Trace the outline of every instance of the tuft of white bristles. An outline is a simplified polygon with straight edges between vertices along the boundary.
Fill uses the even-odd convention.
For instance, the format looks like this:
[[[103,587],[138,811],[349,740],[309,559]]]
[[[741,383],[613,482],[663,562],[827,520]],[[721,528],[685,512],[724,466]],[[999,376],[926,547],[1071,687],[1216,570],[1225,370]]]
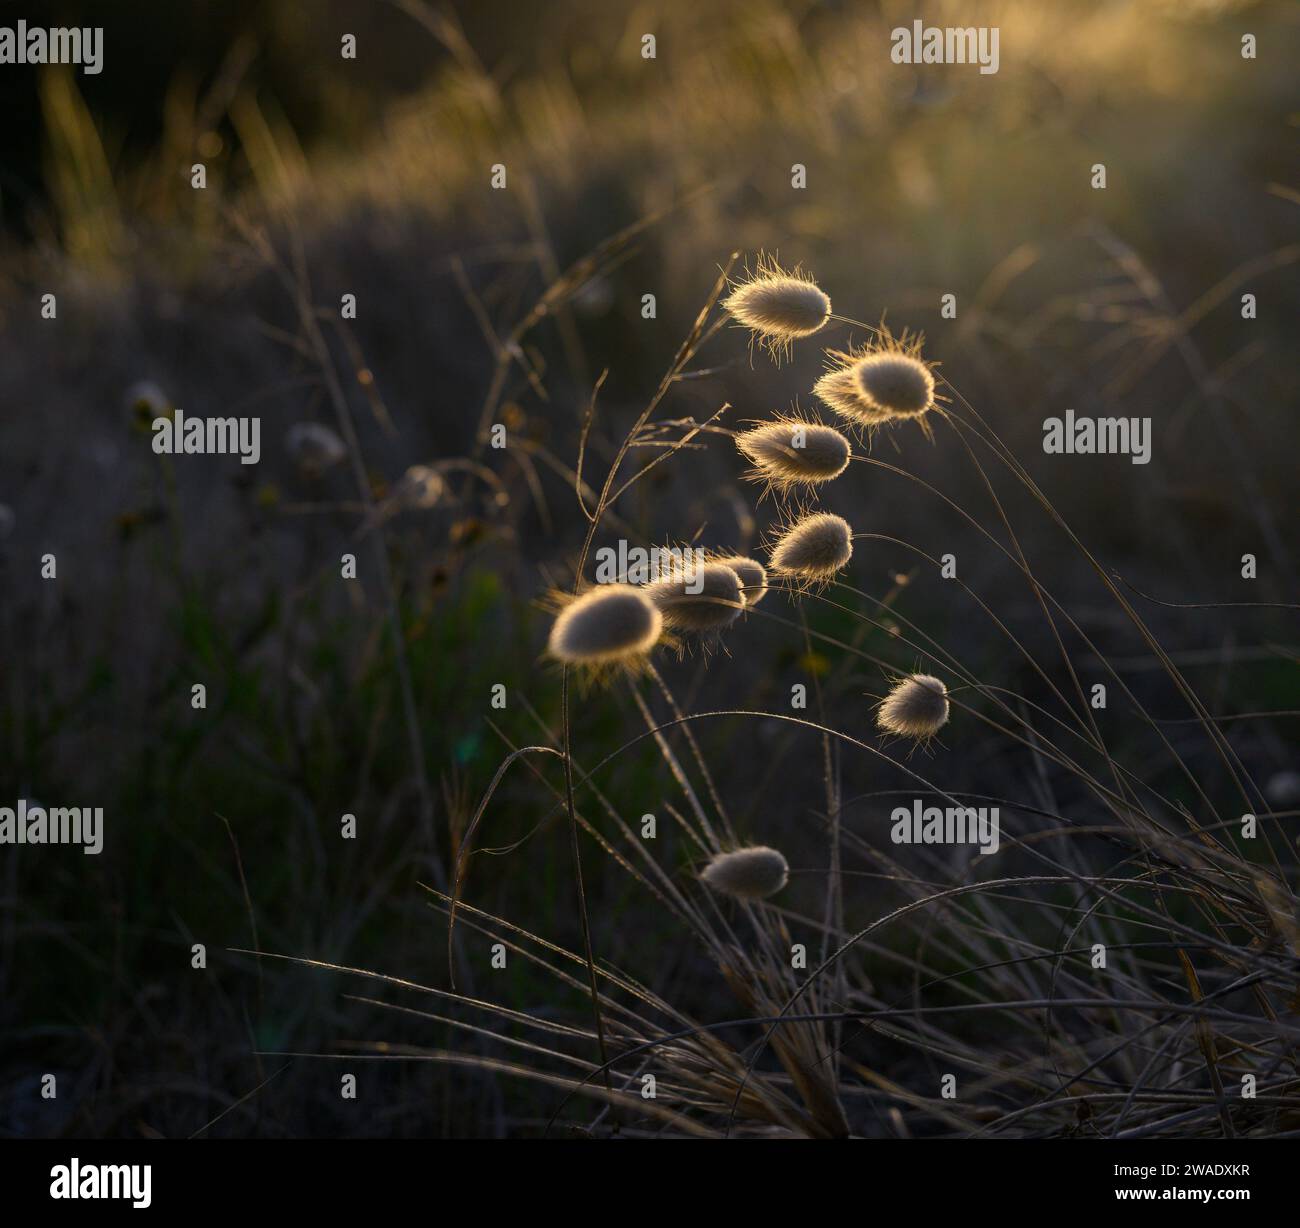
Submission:
[[[572,664],[599,666],[635,663],[652,649],[662,633],[663,621],[658,610],[641,589],[628,585],[614,584],[598,586],[570,601],[555,620],[548,641],[548,652],[557,660]]]
[[[738,573],[727,565],[716,562],[704,562],[677,567],[668,575],[646,586],[645,592],[660,613],[666,626],[674,630],[692,632],[708,632],[727,626],[737,618],[746,606]]]
[[[796,269],[786,272],[770,257],[760,256],[757,271],[753,277],[736,285],[722,304],[737,322],[749,329],[776,361],[789,354],[793,341],[813,335],[823,327],[831,317],[831,301],[813,280]]]
[[[810,584],[826,583],[848,564],[852,555],[852,530],[844,519],[831,513],[817,513],[805,516],[786,529],[771,551],[771,566],[773,571],[784,578]]]
[[[736,448],[755,466],[750,476],[781,492],[800,485],[813,485],[830,481],[844,472],[850,462],[851,446],[847,438],[832,427],[794,418],[783,418],[754,428],[736,436]]]
[[[880,728],[890,733],[923,740],[933,737],[948,720],[950,707],[945,684],[933,675],[913,674],[898,681],[880,704],[877,720]]]

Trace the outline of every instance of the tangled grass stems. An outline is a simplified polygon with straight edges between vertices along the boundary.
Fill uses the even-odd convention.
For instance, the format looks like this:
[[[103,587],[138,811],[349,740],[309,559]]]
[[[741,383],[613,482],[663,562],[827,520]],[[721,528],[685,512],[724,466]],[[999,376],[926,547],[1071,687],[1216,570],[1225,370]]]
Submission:
[[[1248,808],[1259,808],[1263,798],[1258,786],[1253,784],[1255,797],[1251,798],[1246,787],[1248,777],[1235,752],[1192,689],[1136,610],[1024,469],[978,414],[951,384],[947,384],[964,410],[973,415],[980,427],[971,433],[988,448],[1010,469],[1083,557],[1163,667],[1178,691],[1198,719],[1233,781],[1241,799]],[[976,456],[965,431],[971,427],[958,416],[950,413],[944,417],[952,426],[994,500],[1005,525],[1010,528],[985,471]],[[1166,750],[1208,809],[1214,808],[1196,776],[1158,730]],[[1081,698],[1082,690],[1063,645],[1058,645]],[[1266,830],[1265,842],[1279,870],[1282,862]],[[1038,582],[1030,578],[1036,594],[1041,590]]]
[[[1076,762],[1063,752],[997,695],[967,672],[958,661],[936,644],[934,649],[942,654],[950,669],[960,673],[964,684],[989,694],[1003,710],[1011,723],[1023,727],[1024,733],[1018,733],[1009,725],[1002,725],[958,700],[951,700],[968,713],[987,724],[991,729],[1020,743],[1030,749],[1048,747],[1054,762],[1100,789],[1099,797],[1114,805],[1120,804],[1117,795],[1108,792]],[[809,633],[819,641],[886,670],[892,668],[889,662],[855,648],[839,639],[815,631]],[[836,602],[825,594],[814,594],[813,599],[855,616],[878,628],[883,628],[884,624],[869,618],[853,607]],[[1074,736],[1086,740],[1080,732],[1071,730],[1057,717],[1017,694],[1016,700],[1030,706]],[[874,602],[870,594],[838,581],[835,586]],[[799,625],[764,610],[763,616],[793,628]],[[928,657],[932,655],[931,650],[905,639],[907,644]],[[895,543],[899,539],[886,538]],[[1127,814],[1123,809],[1116,814]]]
[[[1090,649],[1102,664],[1111,680],[1118,685],[1143,720],[1160,736],[1166,750],[1180,767],[1207,806],[1212,805],[1197,780],[1180,758],[1169,740],[1156,728],[1157,724],[1139,701],[1123,678],[1112,666],[1070,614],[1064,605],[1050,595],[1033,574],[1017,542],[1017,552],[1013,553],[995,538],[967,512],[942,492],[907,471],[871,457],[854,456],[855,460],[880,467],[913,481],[937,496],[960,514],[964,519],[981,533],[1019,569],[1026,578],[1040,603],[1046,599]],[[1104,751],[1100,730],[1092,716],[1091,710],[1082,694],[1082,688],[1074,671],[1072,662],[1063,644],[1056,633],[1054,620],[1048,614],[1048,620],[1056,636],[1058,647],[1074,682],[1080,702],[1077,710],[1066,701],[1036,661],[1026,652],[1026,658],[1061,702],[1066,711],[1076,714],[1084,714],[1078,719],[1086,719],[1097,742],[1098,749]],[[970,447],[969,442],[963,439],[966,448],[992,496],[991,484]],[[1015,536],[1001,509],[1001,505],[994,494],[994,501],[1014,542]],[[914,549],[910,544],[889,538],[898,544]],[[1242,794],[1247,804],[1257,806],[1259,802],[1252,802]],[[1001,625],[992,612],[984,605],[987,612]],[[1197,715],[1198,723],[1209,717]],[[938,562],[925,555],[936,567]],[[962,583],[963,588],[970,594],[969,588]],[[960,421],[952,416],[951,420],[955,423]],[[954,388],[954,395],[960,396]],[[1137,617],[1134,611],[1130,616]]]
[[[690,362],[703,337],[708,314],[721,293],[738,253],[733,253],[697,318],[653,396],[621,443],[607,473],[595,508],[592,512],[576,569],[575,594],[581,584],[593,540],[611,496],[618,472],[634,438],[655,412],[676,377]],[[567,663],[562,670],[561,693],[561,751],[564,761],[566,803],[569,811],[571,840],[584,945],[587,959],[591,998],[602,1062],[606,1060],[606,1045],[596,983],[595,963],[591,940],[591,930],[581,866],[577,816],[574,808],[569,683],[569,668]],[[664,453],[650,462],[633,480],[643,475],[668,453]]]
[[[1081,876],[1076,875],[1072,876],[1067,875],[1065,876],[1053,876],[1049,881],[1079,881],[1082,885],[1088,881]],[[1055,1004],[1058,1007],[1063,1009],[1072,1004],[1068,1001],[1062,1001],[1058,999]],[[1129,886],[1133,885],[1127,880],[1122,879],[1120,880],[1115,880],[1117,886]],[[1009,883],[1023,884],[1026,880],[1018,878],[1006,880]],[[1160,914],[1153,910],[1145,910],[1149,915],[1159,919]],[[735,715],[728,713],[722,713],[720,714],[705,714],[708,715]],[[1230,951],[1235,949],[1228,945],[1225,949]],[[1251,1017],[1245,1017],[1253,1019],[1252,1022],[1259,1022]],[[812,724],[809,722],[798,722],[805,724]],[[1188,931],[1194,935],[1196,931]],[[599,770],[599,765],[593,770]],[[982,885],[987,889],[987,884]],[[1213,945],[1211,942],[1205,945]],[[1280,971],[1286,972],[1285,968]],[[1112,897],[1115,893],[1111,893]],[[1225,944],[1218,944],[1222,946]],[[743,1089],[741,1091],[743,1095]]]
[[[949,381],[941,382],[978,425],[974,435],[989,448],[1028,490],[1081,553],[1164,666],[1179,690],[1202,723],[1233,778],[1246,805],[1258,808],[1260,797],[1257,785],[1255,800],[1248,797],[1244,782],[1238,775],[1241,766],[1230,746],[1210,720],[1209,716],[1137,613],[1016,459],[979,414]],[[1043,600],[1040,586],[1030,569],[991,482],[977,458],[965,433],[970,424],[948,411],[941,418],[951,423],[979,474],[1014,545],[1024,573],[1041,605]],[[1091,724],[1099,741],[1100,735],[1069,655],[1060,639],[1053,619],[1044,605],[1043,611],[1080,701],[1080,709]],[[1206,804],[1210,803],[1199,783],[1165,738],[1166,747]],[[1266,842],[1277,866],[1281,864],[1270,837],[1266,834]]]
[[[747,1063],[747,1075],[753,1071],[781,1021],[810,985],[859,941],[875,930],[936,900],[948,899],[984,889],[991,885],[1004,886],[1052,880],[1036,876],[1023,876],[1019,878],[996,879],[974,884],[963,884],[945,890],[923,900],[913,901],[874,921],[853,935],[808,975],[804,983],[787,1002],[769,1027]],[[1111,1003],[1118,1009],[1156,1007],[1163,1012],[1178,1013],[1201,1013],[1200,1003],[1189,1006],[1179,1003],[1123,1003],[1112,998],[1094,1004],[1100,1006]],[[1009,1003],[977,1003],[968,1005],[966,1009],[1004,1009]],[[736,1096],[728,1120],[727,1134],[731,1131],[737,1106],[744,1088],[743,1083]],[[1053,1004],[1058,1009],[1083,1005],[1082,1001],[1058,1000]],[[1300,1028],[1289,1028],[1274,1019],[1273,1025],[1300,1037]],[[1259,1026],[1260,1021],[1251,1016],[1238,1016],[1235,1020]],[[1226,943],[1217,943],[1220,949],[1233,953],[1236,949]],[[1153,910],[1142,910],[1159,919],[1161,914]],[[1039,1006],[1051,1004],[1050,999],[1033,1004]],[[1186,932],[1195,933],[1185,926],[1176,926]],[[942,1009],[913,1007],[912,1010]]]

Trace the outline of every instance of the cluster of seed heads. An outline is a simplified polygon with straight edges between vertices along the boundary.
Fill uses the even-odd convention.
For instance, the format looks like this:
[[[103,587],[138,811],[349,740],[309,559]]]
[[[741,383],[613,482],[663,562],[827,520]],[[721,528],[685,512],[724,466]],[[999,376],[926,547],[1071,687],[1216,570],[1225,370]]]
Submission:
[[[699,563],[682,563],[645,585],[602,584],[576,597],[564,597],[548,642],[549,656],[563,663],[600,671],[612,666],[623,666],[635,672],[666,632],[706,635],[722,630],[763,599],[768,589],[768,573],[761,563],[749,557],[717,554]]]
[[[725,563],[706,563],[679,566],[667,575],[646,586],[646,593],[661,615],[665,626],[672,630],[705,633],[722,629],[737,619],[745,607],[746,602],[739,573]]]
[[[551,656],[564,663],[598,669],[613,666],[637,668],[666,633],[710,635],[723,629],[765,598],[769,569],[750,557],[711,553],[703,563],[681,564],[643,586],[606,584],[565,600],[552,628],[548,646]],[[881,324],[871,345],[847,351],[828,350],[829,369],[816,382],[813,393],[847,424],[869,432],[891,421],[922,420],[938,401],[932,366],[920,356],[921,338],[903,333],[896,338]],[[843,474],[852,459],[851,441],[837,429],[814,420],[784,415],[736,435],[737,450],[753,466],[747,475],[783,496],[797,490],[809,492]],[[832,317],[830,299],[809,276],[760,255],[756,274],[734,287],[722,305],[779,362],[795,342],[819,332]],[[770,572],[800,590],[828,584],[850,563],[854,547],[850,524],[834,513],[805,511],[780,529],[770,549]],[[915,673],[896,682],[877,710],[877,723],[884,732],[927,742],[949,720],[949,696],[941,679]],[[751,846],[715,854],[699,876],[709,888],[745,901],[765,900],[786,886],[790,870],[783,854],[767,846]],[[402,483],[418,506],[423,495],[435,503],[441,492],[441,478],[431,470],[424,482],[416,466]]]

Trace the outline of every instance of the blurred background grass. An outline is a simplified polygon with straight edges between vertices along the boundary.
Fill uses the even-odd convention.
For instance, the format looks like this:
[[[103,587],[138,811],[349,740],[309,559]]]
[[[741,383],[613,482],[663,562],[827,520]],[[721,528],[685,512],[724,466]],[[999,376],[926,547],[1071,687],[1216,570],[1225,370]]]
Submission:
[[[0,992],[6,1134],[190,1134],[224,1113],[213,1134],[445,1134],[526,1132],[550,1098],[418,1064],[377,1067],[365,1110],[339,1100],[333,1064],[253,1057],[252,1049],[318,1052],[358,1039],[442,1045],[438,1029],[342,1001],[337,979],[226,952],[253,944],[245,881],[261,949],[353,964],[432,984],[445,983],[445,933],[415,883],[433,881],[506,749],[557,725],[558,679],[539,665],[545,587],[567,587],[582,524],[566,477],[594,377],[608,366],[587,480],[650,394],[730,251],[774,250],[813,271],[846,315],[926,330],[929,354],[997,428],[1109,567],[1168,601],[1294,601],[1295,378],[1286,326],[1295,319],[1295,7],[1279,3],[608,3],[427,5],[277,2],[34,6],[28,22],[105,24],[105,72],[6,68],[0,269],[0,498],[13,512],[0,552],[4,581],[0,797],[105,806],[108,846],[100,858],[29,849],[4,854]],[[545,395],[511,368],[499,413],[520,445],[493,461],[505,495],[477,486],[388,524],[386,537],[427,779],[416,780],[381,578],[365,540],[361,589],[337,583],[338,555],[355,539],[357,486],[345,467],[314,481],[295,471],[282,438],[295,421],[334,421],[294,304],[250,230],[286,260],[300,248],[358,434],[369,493],[382,500],[407,466],[468,455],[493,366],[482,318],[504,337],[554,278],[608,235],[657,218],[524,343]],[[1294,629],[1279,616],[1145,609],[1218,712],[1297,707]],[[832,723],[865,729],[880,679],[750,620],[725,656],[673,669],[684,700],[780,710],[794,681],[822,678]],[[818,758],[785,729],[699,730],[722,789],[751,835],[785,831],[796,868],[818,865]],[[521,773],[497,796],[490,844],[543,830],[511,859],[477,859],[469,899],[572,943],[572,871],[547,798]],[[739,462],[717,441],[662,468],[618,512],[643,537],[752,549],[771,510],[738,485]],[[963,580],[1027,620],[1034,604],[955,518],[867,475],[829,498],[856,526],[958,554]],[[615,874],[591,882],[601,957],[624,963],[706,1014],[719,1009],[696,957]],[[877,595],[910,573],[904,607],[980,675],[1028,687],[1000,644],[903,551],[860,549],[854,581]],[[707,357],[718,371],[676,389],[666,415],[704,417],[729,400],[731,424],[788,408],[821,369],[815,346],[776,375],[729,332]],[[263,462],[155,457],[126,400],[137,380],[155,381],[187,414],[260,414]],[[1030,537],[1034,567],[1125,666],[1144,701],[1179,718],[1141,643],[1106,610],[1075,561]],[[1041,421],[1064,411],[1154,418],[1155,461],[1043,457]],[[889,29],[911,22],[1001,27],[1001,71],[891,65]],[[935,767],[956,788],[1023,794],[1028,764],[979,733]],[[606,768],[600,786],[632,816],[673,794],[649,745]],[[636,732],[636,711],[620,692],[585,703],[575,719],[582,758],[594,764]],[[980,494],[955,457],[910,435],[876,446],[967,505]],[[1295,741],[1269,722],[1234,731],[1245,762],[1283,791]],[[560,1014],[553,988],[519,963],[490,984],[499,1000]],[[900,784],[883,772],[846,764],[846,796]],[[817,629],[852,639],[862,628],[821,610]],[[356,324],[334,326],[344,293],[358,297]],[[189,969],[190,943],[207,943],[212,971]],[[342,813],[360,816],[361,839],[338,841]],[[44,551],[58,554],[58,584],[37,579]],[[43,1071],[61,1075],[58,1101],[38,1097]],[[58,293],[58,322],[38,318],[44,292]],[[1239,578],[1246,551],[1260,555],[1260,580]],[[358,36],[356,62],[338,57],[342,32]],[[1259,296],[1259,319],[1240,319],[1245,291]],[[195,681],[209,689],[205,713],[188,706]],[[489,188],[494,163],[508,167],[508,190]],[[1258,37],[1259,59],[1240,58],[1244,32]],[[190,188],[192,163],[206,164],[208,189]],[[944,293],[957,295],[957,320],[938,315]],[[1095,162],[1107,165],[1106,191],[1089,187]]]

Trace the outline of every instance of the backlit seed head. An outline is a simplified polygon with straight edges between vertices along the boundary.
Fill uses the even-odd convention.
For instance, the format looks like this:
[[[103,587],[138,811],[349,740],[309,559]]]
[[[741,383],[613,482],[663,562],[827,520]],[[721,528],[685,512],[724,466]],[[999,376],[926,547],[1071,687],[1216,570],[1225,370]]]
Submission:
[[[146,432],[151,431],[153,420],[168,415],[172,407],[171,400],[165,392],[156,382],[146,380],[133,383],[127,390],[124,396],[125,406],[135,428]]]
[[[434,507],[443,497],[446,491],[446,483],[440,473],[434,468],[424,465],[413,465],[408,468],[399,483],[397,494],[403,507],[414,510],[424,510]]]
[[[765,596],[768,589],[767,571],[760,562],[746,556],[725,555],[717,556],[711,560],[726,566],[735,572],[740,582],[746,609],[754,608]]]
[[[771,568],[778,576],[806,585],[826,584],[849,563],[852,554],[852,531],[845,519],[830,513],[815,513],[803,517],[783,531],[771,551]]]
[[[708,632],[727,626],[737,618],[746,606],[739,575],[730,567],[718,562],[688,562],[673,569],[670,574],[646,586],[644,591],[662,617],[664,625],[672,630],[690,632]]]
[[[786,858],[777,850],[764,846],[755,846],[715,855],[701,873],[699,878],[714,890],[746,900],[759,900],[769,897],[782,889],[788,881],[789,870]]]
[[[824,373],[816,382],[813,389],[814,395],[837,414],[853,425],[870,429],[887,422],[889,416],[865,401],[858,389],[853,370],[851,366],[838,366]]]
[[[735,437],[737,449],[752,463],[753,468],[747,476],[767,483],[769,487],[783,493],[796,486],[823,483],[842,474],[850,462],[851,447],[847,438],[832,427],[795,418],[784,417],[749,430]]]
[[[905,332],[895,338],[882,322],[872,345],[848,351],[826,351],[833,366],[817,381],[814,393],[838,414],[857,425],[870,429],[892,421],[923,418],[942,398],[937,395],[932,365],[920,356],[923,337]]]
[[[302,422],[292,425],[286,433],[286,448],[294,462],[307,476],[315,476],[339,463],[347,455],[345,445],[336,432],[324,424],[313,422]]]
[[[933,376],[928,366],[918,358],[896,353],[874,353],[864,356],[854,367],[853,374],[859,392],[883,414],[893,417],[917,417],[933,408],[935,387]]]
[[[548,642],[548,652],[554,659],[570,664],[595,667],[636,664],[655,646],[664,625],[660,613],[642,589],[622,584],[599,585],[576,597],[568,599],[552,627]]]
[[[737,284],[722,304],[737,322],[749,329],[776,361],[789,354],[793,341],[812,335],[821,329],[830,318],[831,304],[828,297],[811,278],[797,269],[785,271],[770,257],[760,254],[757,270],[751,278]]]
[[[880,728],[890,733],[923,740],[933,737],[948,720],[950,708],[946,687],[942,681],[930,675],[914,674],[898,681],[880,704],[877,720]]]

